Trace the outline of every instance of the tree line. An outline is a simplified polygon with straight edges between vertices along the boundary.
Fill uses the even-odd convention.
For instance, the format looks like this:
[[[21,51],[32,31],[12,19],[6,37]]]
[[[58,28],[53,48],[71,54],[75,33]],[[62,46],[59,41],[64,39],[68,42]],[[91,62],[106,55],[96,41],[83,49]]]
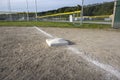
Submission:
[[[113,12],[114,2],[106,2],[102,3],[98,3],[90,5],[85,5],[84,8],[84,16],[90,16],[103,15],[109,15],[113,14]],[[38,16],[42,16],[47,15],[60,13],[69,12],[81,10],[81,5],[76,5],[78,6],[68,7],[64,7],[54,10],[52,10],[41,12],[38,13]]]

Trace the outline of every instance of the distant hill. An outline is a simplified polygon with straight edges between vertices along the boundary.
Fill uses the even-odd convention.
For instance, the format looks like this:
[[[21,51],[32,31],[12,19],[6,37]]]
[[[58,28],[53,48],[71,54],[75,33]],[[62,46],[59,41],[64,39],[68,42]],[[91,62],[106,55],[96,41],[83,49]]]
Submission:
[[[103,15],[110,15],[114,12],[113,11],[114,2],[103,2],[105,3],[100,3],[89,5],[84,6],[84,16],[90,16]],[[39,12],[38,15],[38,16],[42,16],[47,15],[59,13],[70,12],[74,11],[81,10],[81,6],[79,5],[71,7],[64,7],[54,10],[47,11],[43,12]]]
[[[103,2],[105,3],[98,4],[88,5],[84,7],[84,15],[89,16],[103,15],[109,15],[113,14],[113,12],[114,2]]]

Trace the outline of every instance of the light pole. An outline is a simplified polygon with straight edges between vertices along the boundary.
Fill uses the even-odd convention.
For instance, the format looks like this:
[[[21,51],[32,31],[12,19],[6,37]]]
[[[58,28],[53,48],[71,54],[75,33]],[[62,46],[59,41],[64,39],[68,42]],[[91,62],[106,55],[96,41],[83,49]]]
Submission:
[[[26,4],[27,12],[27,21],[29,21],[29,13],[28,4],[28,0],[26,0]]]
[[[81,26],[83,23],[83,8],[84,0],[82,0],[82,4],[80,16],[81,16],[80,21]]]
[[[8,0],[8,8],[10,15],[9,13],[9,17],[10,21],[12,21],[12,17],[11,6],[11,2],[12,1]]]
[[[37,22],[37,0],[35,0],[35,5],[36,11],[35,16]]]

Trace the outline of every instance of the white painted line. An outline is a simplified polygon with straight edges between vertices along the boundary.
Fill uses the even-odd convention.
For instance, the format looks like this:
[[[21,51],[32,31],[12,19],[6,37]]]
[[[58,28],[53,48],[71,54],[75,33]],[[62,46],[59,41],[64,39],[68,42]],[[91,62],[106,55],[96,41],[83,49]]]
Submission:
[[[91,63],[104,70],[112,74],[118,78],[119,80],[120,78],[120,72],[113,67],[109,65],[104,64],[92,59],[92,58],[89,57],[85,55],[83,51],[79,51],[78,49],[73,47],[67,46],[67,49],[71,51],[76,54],[77,54],[90,63]],[[37,27],[35,27],[36,29],[44,34],[49,37],[54,38],[53,36],[46,32]]]
[[[39,31],[46,35],[47,36],[51,38],[55,38],[53,36],[47,33],[41,29],[35,26],[34,28],[35,28]]]
[[[113,68],[112,66],[101,63],[99,63],[99,62],[92,59],[88,57],[83,53],[85,52],[80,51],[76,48],[75,48],[68,46],[68,49],[73,52],[80,55],[82,58],[91,63],[103,69],[108,72],[109,72],[115,76],[119,79],[120,79],[120,72]]]

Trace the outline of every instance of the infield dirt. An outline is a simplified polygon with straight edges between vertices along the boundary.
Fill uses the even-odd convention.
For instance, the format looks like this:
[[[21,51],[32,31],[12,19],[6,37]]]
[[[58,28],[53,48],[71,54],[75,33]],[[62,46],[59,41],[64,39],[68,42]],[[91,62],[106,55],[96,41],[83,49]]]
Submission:
[[[87,61],[77,54],[67,49],[66,46],[56,47],[48,47],[48,46],[45,41],[48,37],[42,33],[38,31],[33,27],[0,27],[0,80],[119,80],[116,76],[91,63]],[[63,28],[40,28],[43,30],[47,32],[56,37],[59,37],[64,38],[73,42],[73,44],[68,46],[75,47],[78,49],[83,50],[85,56],[86,55],[94,60],[98,61],[101,63],[109,65],[113,67],[120,72],[120,32],[113,31],[109,30],[108,31],[95,29],[94,30],[90,29],[77,29],[69,28],[71,29]]]

